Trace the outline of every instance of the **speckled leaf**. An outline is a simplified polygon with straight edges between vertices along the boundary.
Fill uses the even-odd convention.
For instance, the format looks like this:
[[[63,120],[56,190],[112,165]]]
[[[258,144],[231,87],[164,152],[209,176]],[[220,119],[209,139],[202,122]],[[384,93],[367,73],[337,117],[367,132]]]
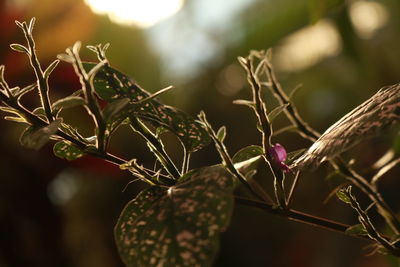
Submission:
[[[84,152],[80,149],[74,145],[65,141],[60,141],[55,144],[53,148],[53,151],[55,155],[61,158],[69,160],[74,160],[83,156],[84,154]]]
[[[317,166],[322,162],[330,159],[345,151],[361,141],[365,139],[376,135],[393,125],[400,123],[400,83],[380,89],[377,93],[347,114],[326,130],[316,142],[299,158],[295,160],[292,167],[301,169],[310,166]]]
[[[150,266],[211,266],[219,246],[219,233],[227,228],[229,224],[233,206],[233,178],[222,166],[218,165],[195,170],[185,175],[176,186],[165,189],[158,187],[153,187],[140,193],[134,200],[128,203],[121,214],[115,229],[115,236],[120,255],[127,266],[145,267]]]
[[[196,121],[193,117],[175,108],[162,104],[156,100],[152,99],[143,103],[137,103],[147,98],[152,95],[143,89],[136,83],[120,72],[108,66],[103,66],[97,73],[94,79],[94,83],[95,90],[99,97],[108,102],[113,102],[120,99],[129,98],[132,102],[117,114],[119,115],[113,119],[118,123],[108,123],[114,128],[126,118],[132,115],[152,123],[156,127],[163,127],[176,134],[188,152],[193,152],[203,147],[209,143],[210,139],[207,133],[202,127],[200,123]],[[96,65],[91,63],[85,63],[84,66],[89,69]]]
[[[337,191],[336,192],[337,197],[342,201],[348,204],[350,204],[351,203],[350,198],[346,192],[346,189],[342,188],[344,189],[340,189]]]

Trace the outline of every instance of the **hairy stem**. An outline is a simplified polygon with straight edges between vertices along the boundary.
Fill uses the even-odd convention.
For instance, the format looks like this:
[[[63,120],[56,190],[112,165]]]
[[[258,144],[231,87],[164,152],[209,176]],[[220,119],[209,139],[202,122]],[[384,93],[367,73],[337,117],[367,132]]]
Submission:
[[[68,49],[67,53],[74,59],[73,64],[75,71],[80,78],[80,81],[84,95],[88,112],[92,117],[95,123],[97,131],[97,143],[96,145],[99,151],[104,152],[106,149],[105,135],[106,129],[106,123],[103,118],[103,116],[95,96],[94,93],[93,79],[96,73],[94,73],[89,77],[84,68],[81,60],[79,56],[79,52],[80,44],[76,43],[72,49]],[[98,68],[100,67],[96,66]]]
[[[178,180],[181,175],[177,168],[169,156],[166,152],[163,145],[160,140],[156,138],[152,132],[136,117],[131,117],[130,119],[133,130],[140,134],[148,143],[152,151],[165,169],[170,175]]]
[[[49,89],[48,80],[45,76],[39,61],[36,53],[35,44],[31,31],[33,29],[29,29],[27,24],[24,21],[22,24],[25,37],[28,45],[29,51],[29,55],[30,63],[35,73],[40,98],[42,106],[44,109],[48,122],[52,122],[54,119],[50,102],[49,95]]]
[[[342,161],[335,162],[330,161],[334,168],[338,170],[350,181],[368,195],[371,200],[377,203],[379,213],[382,215],[395,234],[400,234],[400,223],[395,214],[383,199],[382,197],[365,178],[358,174]],[[313,142],[317,140],[320,134],[307,124],[304,121],[299,114],[295,106],[283,90],[276,77],[271,64],[265,57],[263,61],[265,65],[266,74],[269,80],[270,89],[280,104],[286,104],[285,113],[288,118],[298,130],[301,136]]]

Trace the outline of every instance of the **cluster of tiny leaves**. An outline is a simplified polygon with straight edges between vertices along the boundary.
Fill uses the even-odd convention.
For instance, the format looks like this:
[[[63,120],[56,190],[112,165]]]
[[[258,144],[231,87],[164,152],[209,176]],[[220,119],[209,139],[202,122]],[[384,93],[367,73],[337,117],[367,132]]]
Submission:
[[[150,98],[151,94],[141,88],[138,84],[122,73],[105,64],[97,73],[94,79],[93,83],[96,93],[104,100],[110,103],[117,101],[122,104],[120,110],[116,113],[117,117],[113,117],[110,131],[129,116],[134,116],[150,122],[155,126],[167,129],[176,134],[183,145],[188,152],[194,152],[209,144],[210,139],[207,133],[197,121],[189,115],[173,107],[162,104],[155,99],[145,100]],[[95,64],[85,63],[85,68],[92,68]]]
[[[127,266],[211,266],[219,246],[219,233],[227,228],[231,216],[233,205],[233,176],[223,167],[218,165],[194,170],[183,176],[178,184],[168,189],[157,187],[152,187],[142,192],[132,201],[126,205],[115,228],[115,233],[118,249],[123,260]]]

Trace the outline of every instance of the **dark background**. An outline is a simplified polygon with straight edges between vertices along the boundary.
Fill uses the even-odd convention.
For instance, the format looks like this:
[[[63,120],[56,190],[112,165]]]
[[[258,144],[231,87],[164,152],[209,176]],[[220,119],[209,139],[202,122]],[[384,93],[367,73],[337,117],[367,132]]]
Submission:
[[[11,86],[25,86],[35,80],[26,57],[9,49],[9,43],[24,42],[22,34],[13,20],[28,20],[35,15],[37,22],[34,33],[41,62],[45,66],[67,47],[80,39],[84,44],[111,43],[108,56],[112,65],[135,78],[146,89],[154,91],[170,84],[176,85],[176,89],[162,96],[163,101],[195,115],[202,109],[216,128],[226,124],[228,131],[226,144],[231,154],[250,144],[259,144],[260,140],[252,113],[244,107],[232,104],[232,100],[251,97],[244,75],[235,58],[247,55],[250,50],[274,47],[273,61],[279,78],[287,93],[299,84],[304,85],[296,95],[295,101],[303,117],[315,128],[321,132],[354,107],[369,97],[381,87],[399,82],[400,62],[400,2],[396,0],[362,1],[378,5],[377,13],[384,11],[385,22],[368,36],[359,32],[351,12],[352,5],[360,1],[316,1],[310,0],[254,1],[214,31],[201,29],[195,14],[208,12],[213,8],[200,10],[192,0],[187,0],[182,10],[176,15],[173,33],[165,42],[156,45],[169,47],[169,57],[183,57],[178,44],[185,27],[190,27],[194,30],[184,36],[188,44],[201,34],[211,39],[218,47],[214,56],[206,58],[190,73],[172,71],[166,56],[158,52],[146,31],[134,26],[121,26],[111,22],[106,16],[94,15],[82,1],[72,0],[0,1],[0,64],[6,65],[6,78]],[[123,192],[125,185],[134,178],[111,164],[87,157],[69,163],[53,156],[51,143],[39,151],[27,150],[19,145],[19,136],[25,126],[0,119],[0,267],[29,266],[107,267],[122,266],[113,241],[113,227],[123,206],[143,188],[144,184],[134,183]],[[290,221],[250,208],[237,205],[235,209],[230,228],[222,235],[220,252],[214,266],[398,266],[390,258],[380,255],[367,256],[369,242]],[[319,170],[304,174],[294,201],[296,209],[349,224],[356,224],[356,216],[352,210],[334,198],[326,204],[321,204],[334,187],[344,181],[337,177],[325,178],[332,170],[325,164]],[[333,53],[315,60],[299,45],[296,53],[304,56],[303,67],[296,67],[296,56],[283,48],[295,39],[291,34],[318,25],[322,20],[335,29],[340,47]],[[355,167],[369,179],[375,173],[369,168],[394,142],[395,130],[378,137],[364,142],[344,155],[347,159],[356,158]],[[122,127],[112,142],[112,152],[126,158],[137,158],[146,166],[153,167],[154,159],[140,139]],[[69,94],[80,87],[70,66],[62,62],[51,78],[51,96],[53,100]],[[383,196],[398,212],[399,167],[386,174],[380,185]],[[81,128],[86,136],[92,135],[90,119],[81,115],[83,110],[77,109],[65,113],[66,121]],[[192,168],[220,162],[219,157],[211,145],[193,157]],[[311,144],[290,132],[275,139],[290,151],[309,146]],[[167,146],[173,158],[178,161],[181,153],[173,138]],[[262,170],[258,177],[269,189],[273,186],[268,175]],[[26,106],[34,107],[39,101],[33,93],[24,99]],[[270,94],[264,93],[270,109],[276,105]],[[282,115],[276,122],[277,128],[288,124]],[[95,59],[89,53],[82,51],[84,59]],[[308,36],[309,46],[320,41]],[[376,224],[381,227],[382,221],[376,217]],[[367,16],[363,19],[365,23],[373,19]],[[369,203],[361,198],[363,205]]]

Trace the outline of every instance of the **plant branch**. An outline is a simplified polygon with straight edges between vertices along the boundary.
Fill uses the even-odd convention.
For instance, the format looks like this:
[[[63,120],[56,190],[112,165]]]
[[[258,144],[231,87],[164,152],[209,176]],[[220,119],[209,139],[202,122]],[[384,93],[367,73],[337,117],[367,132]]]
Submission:
[[[80,149],[86,154],[106,161],[119,166],[129,163],[124,159],[118,157],[110,153],[96,150],[93,150],[91,146],[75,138],[60,130],[58,130],[55,135],[65,140],[70,142],[76,146]],[[0,100],[6,105],[19,111],[24,117],[28,123],[37,127],[45,127],[50,124],[31,112],[21,105],[14,99],[9,98],[4,92],[0,91]],[[147,172],[150,177],[150,172],[154,175],[158,175],[161,182],[166,185],[172,185],[176,183],[168,177],[158,173],[152,170],[141,167],[143,172]]]
[[[344,234],[349,225],[344,224],[334,221],[319,217],[291,209],[283,210],[272,205],[265,203],[248,199],[237,197],[235,197],[236,203],[244,205],[259,208],[271,214],[277,215],[295,221],[326,229],[333,231],[339,232]],[[367,237],[357,236],[364,239],[368,239]]]
[[[284,184],[285,175],[281,169],[276,167],[272,158],[269,152],[272,144],[271,140],[273,132],[271,123],[270,122],[267,113],[266,105],[261,96],[261,89],[262,87],[258,78],[256,74],[260,71],[258,67],[255,73],[252,59],[250,55],[248,58],[244,58],[240,57],[238,59],[241,64],[245,69],[247,73],[247,80],[251,86],[253,98],[252,106],[256,116],[258,120],[259,130],[262,135],[262,144],[264,155],[263,157],[270,169],[274,179],[274,191],[276,200],[280,207],[285,209],[286,207]]]
[[[97,142],[96,146],[100,152],[104,152],[106,149],[105,135],[106,131],[106,122],[105,122],[101,111],[95,96],[94,93],[93,79],[98,69],[106,63],[102,61],[96,66],[92,69],[90,77],[86,72],[82,64],[82,62],[79,56],[80,43],[76,42],[72,49],[67,49],[67,53],[73,60],[73,66],[77,75],[80,77],[80,81],[85,98],[86,103],[85,107],[87,107],[88,112],[92,117],[96,125],[97,133]]]
[[[157,158],[165,169],[175,180],[179,179],[181,175],[177,168],[169,156],[166,152],[163,145],[160,140],[156,138],[156,137],[137,117],[132,116],[130,117],[131,125],[132,129],[141,135],[148,143],[152,152],[156,155]]]
[[[228,171],[238,179],[256,198],[262,201],[266,201],[272,203],[270,196],[264,191],[262,191],[262,194],[259,193],[235,167],[233,162],[225,146],[222,141],[218,139],[217,135],[208,122],[205,113],[201,112],[199,116],[200,119],[203,123],[206,130],[212,139],[221,158],[225,167],[226,167]],[[256,184],[257,189],[259,184]]]
[[[33,18],[30,22],[29,27],[26,22],[20,23],[18,21],[17,25],[20,26],[24,33],[26,41],[27,41],[29,54],[30,63],[35,73],[37,80],[38,89],[41,102],[43,108],[45,112],[48,122],[52,122],[54,119],[50,102],[49,96],[49,92],[48,77],[46,78],[39,61],[36,53],[35,44],[32,34],[35,19]]]
[[[263,56],[262,61],[265,66],[266,74],[269,80],[269,87],[280,104],[287,105],[285,109],[285,114],[292,123],[298,130],[302,137],[314,142],[318,139],[320,134],[307,124],[304,121],[299,114],[295,106],[283,90],[275,75],[271,64],[265,55]],[[391,209],[385,202],[382,197],[366,179],[354,171],[341,160],[337,161],[330,161],[333,167],[338,170],[350,181],[362,190],[373,201],[377,203],[379,213],[381,214],[391,228],[396,234],[400,234],[400,223]]]
[[[273,70],[272,66],[269,61],[265,58],[263,61],[265,67],[267,78],[268,76],[270,88],[274,95],[277,100],[279,101],[280,105],[286,105],[284,111],[287,117],[296,128],[298,128],[299,132],[301,136],[313,142],[317,140],[320,134],[311,127],[302,119],[297,110],[296,106],[292,104],[291,99],[286,95],[277,79]]]

